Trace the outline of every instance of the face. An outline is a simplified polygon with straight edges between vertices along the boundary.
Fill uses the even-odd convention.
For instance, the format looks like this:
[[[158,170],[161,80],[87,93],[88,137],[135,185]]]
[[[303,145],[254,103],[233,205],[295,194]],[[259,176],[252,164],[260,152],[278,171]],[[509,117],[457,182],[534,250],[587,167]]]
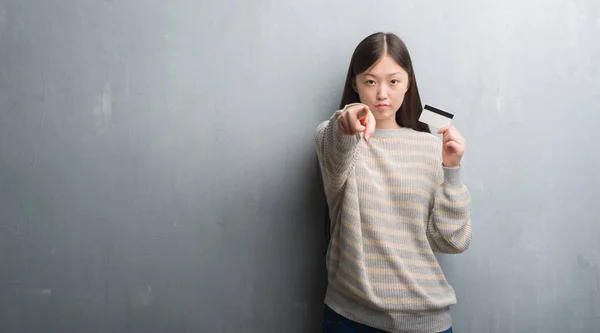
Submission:
[[[399,126],[395,120],[396,111],[400,108],[408,88],[409,75],[391,56],[387,54],[363,73],[357,75],[355,83],[355,88],[359,95],[361,102],[369,107],[375,117],[377,128],[398,128]]]

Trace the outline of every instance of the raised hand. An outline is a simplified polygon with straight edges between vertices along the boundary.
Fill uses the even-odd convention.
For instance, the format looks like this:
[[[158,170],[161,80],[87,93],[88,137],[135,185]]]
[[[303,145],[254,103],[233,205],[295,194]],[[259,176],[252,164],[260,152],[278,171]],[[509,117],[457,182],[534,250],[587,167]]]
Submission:
[[[372,113],[366,105],[362,104],[358,104],[350,107],[336,119],[343,133],[349,135],[353,135],[359,132],[364,132],[364,137],[366,141],[374,134],[376,122]]]
[[[443,163],[445,167],[454,168],[459,166],[462,157],[465,151],[465,140],[459,131],[453,125],[449,125],[440,129],[437,133],[443,135],[442,144],[443,142],[442,153],[442,157]]]

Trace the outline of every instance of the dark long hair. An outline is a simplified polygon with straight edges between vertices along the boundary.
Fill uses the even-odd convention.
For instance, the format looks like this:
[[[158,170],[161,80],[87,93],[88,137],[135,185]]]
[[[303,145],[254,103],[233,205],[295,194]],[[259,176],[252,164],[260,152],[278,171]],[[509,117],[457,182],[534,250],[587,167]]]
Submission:
[[[359,96],[355,89],[355,81],[357,76],[367,70],[387,53],[408,73],[409,79],[409,85],[402,104],[396,113],[395,118],[398,125],[418,131],[431,133],[428,125],[418,121],[422,111],[422,105],[412,62],[409,52],[405,44],[399,37],[392,33],[377,32],[370,35],[363,39],[357,46],[351,58],[344,86],[339,109],[343,108],[348,104],[360,102]],[[325,208],[325,232],[327,243],[329,243],[331,222],[328,205],[326,203]]]
[[[379,32],[370,35],[361,41],[356,48],[352,56],[347,73],[339,108],[341,109],[348,104],[360,102],[359,95],[354,89],[355,85],[356,76],[364,72],[384,56],[386,51],[403,69],[407,71],[409,78],[409,85],[402,104],[396,114],[396,122],[403,127],[411,128],[417,131],[430,132],[429,126],[418,121],[422,110],[422,106],[411,58],[407,48],[403,41],[396,34]]]

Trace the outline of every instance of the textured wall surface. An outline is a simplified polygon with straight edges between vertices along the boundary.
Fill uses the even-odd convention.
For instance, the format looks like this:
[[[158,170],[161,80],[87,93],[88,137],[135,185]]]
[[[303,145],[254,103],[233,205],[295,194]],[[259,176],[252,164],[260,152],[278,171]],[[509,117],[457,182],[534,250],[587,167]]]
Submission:
[[[600,1],[454,1],[320,1],[64,0],[56,1],[0,0],[0,332],[211,332],[319,332],[324,288],[323,197],[318,186],[312,135],[317,124],[335,112],[351,52],[360,40],[374,31],[392,31],[404,38],[412,54],[423,101],[456,113],[455,123],[469,142],[463,163],[465,180],[473,197],[474,238],[469,252],[458,256],[439,256],[447,276],[457,291],[459,303],[452,309],[457,332],[597,332],[600,325],[600,157],[598,148],[600,117]]]

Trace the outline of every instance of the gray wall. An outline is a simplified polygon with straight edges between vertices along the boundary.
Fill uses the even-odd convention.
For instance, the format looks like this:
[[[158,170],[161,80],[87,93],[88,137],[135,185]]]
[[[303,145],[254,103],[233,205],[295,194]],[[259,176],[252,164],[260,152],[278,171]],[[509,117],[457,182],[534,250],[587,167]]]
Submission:
[[[358,41],[375,30],[394,31],[404,38],[412,52],[423,101],[456,112],[456,123],[468,140],[463,173],[473,195],[474,241],[466,255],[440,257],[448,277],[456,289],[460,303],[452,309],[457,332],[597,332],[600,325],[600,193],[599,158],[600,92],[600,1],[459,1],[259,1],[70,0],[54,1],[0,0],[0,332],[318,332],[321,317],[324,282],[323,197],[318,186],[312,136],[315,126],[335,111],[350,54]]]

